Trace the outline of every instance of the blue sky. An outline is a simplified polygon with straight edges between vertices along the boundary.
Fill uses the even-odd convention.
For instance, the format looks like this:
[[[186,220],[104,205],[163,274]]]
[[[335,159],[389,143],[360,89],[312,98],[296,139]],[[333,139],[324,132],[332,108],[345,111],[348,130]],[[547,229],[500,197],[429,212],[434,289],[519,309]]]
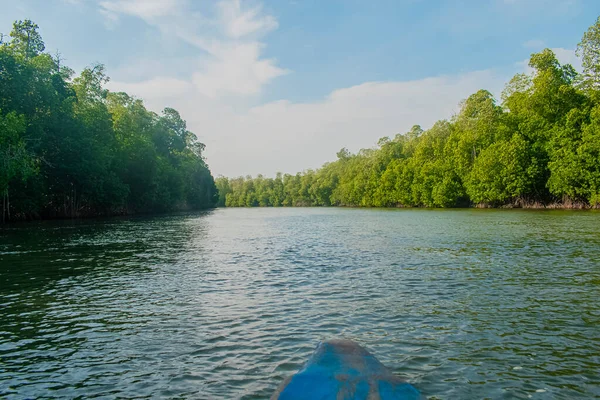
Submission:
[[[38,24],[49,51],[59,50],[69,65],[77,70],[97,61],[105,64],[110,78],[109,89],[126,91],[143,99],[149,108],[158,111],[169,105],[179,110],[191,129],[207,146],[206,157],[215,175],[273,174],[278,171],[294,172],[317,167],[333,158],[342,146],[354,151],[373,146],[380,137],[407,131],[415,123],[427,128],[437,120],[451,117],[458,109],[458,102],[482,87],[499,94],[505,82],[516,73],[526,71],[526,61],[531,53],[547,47],[554,49],[560,61],[580,65],[573,52],[583,33],[600,14],[600,0],[473,0],[469,1],[405,0],[218,0],[48,0],[0,1],[0,32],[9,33],[13,19],[31,18]]]

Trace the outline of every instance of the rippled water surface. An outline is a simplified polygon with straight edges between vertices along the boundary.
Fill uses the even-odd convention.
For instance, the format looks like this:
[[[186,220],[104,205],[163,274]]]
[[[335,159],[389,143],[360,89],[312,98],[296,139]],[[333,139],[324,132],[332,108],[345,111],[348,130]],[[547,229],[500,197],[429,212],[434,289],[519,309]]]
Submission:
[[[221,209],[204,213],[160,217],[67,222],[49,222],[14,225],[0,230],[0,397],[14,399],[42,397],[71,398],[78,396],[253,399],[268,398],[281,380],[302,366],[320,340],[341,337],[356,340],[374,352],[378,358],[432,399],[481,398],[563,399],[600,397],[600,213],[467,210],[454,211],[326,209]]]

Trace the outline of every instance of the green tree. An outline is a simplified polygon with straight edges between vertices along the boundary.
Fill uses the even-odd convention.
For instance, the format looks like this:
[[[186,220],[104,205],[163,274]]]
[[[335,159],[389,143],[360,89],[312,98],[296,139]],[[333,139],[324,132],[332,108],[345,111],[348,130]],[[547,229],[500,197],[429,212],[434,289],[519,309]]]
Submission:
[[[42,53],[45,49],[45,45],[38,31],[39,26],[28,19],[21,21],[21,20],[13,22],[13,28],[10,34],[12,39],[10,43],[11,48],[18,54],[27,59],[34,57]]]
[[[204,145],[188,130],[184,121],[176,110],[167,107],[161,116],[147,110],[141,100],[133,98],[124,93],[111,93],[104,87],[108,81],[103,65],[99,64],[86,68],[73,80],[73,71],[63,64],[59,54],[53,57],[44,52],[44,43],[33,21],[15,21],[10,41],[0,44],[0,163],[3,167],[0,173],[0,193],[3,197],[3,217],[12,219],[72,217],[213,207],[217,200],[217,188],[203,157]]]
[[[585,87],[598,91],[600,88],[600,17],[598,17],[596,21],[584,34],[580,43],[578,44],[576,52],[578,56],[582,59],[583,73],[582,81],[583,81]]]
[[[14,112],[3,115],[0,109],[0,195],[2,198],[2,222],[11,218],[10,207],[10,197],[9,186],[12,181],[17,178],[24,181],[37,172],[37,164],[34,157],[30,154],[26,148],[26,144],[23,136],[25,132],[25,119],[23,115],[18,115]]]
[[[527,143],[519,134],[515,134],[509,141],[504,140],[496,142],[481,152],[466,180],[466,192],[474,203],[483,203],[497,206],[514,201],[524,194],[528,187],[526,170],[529,159],[528,154]]]

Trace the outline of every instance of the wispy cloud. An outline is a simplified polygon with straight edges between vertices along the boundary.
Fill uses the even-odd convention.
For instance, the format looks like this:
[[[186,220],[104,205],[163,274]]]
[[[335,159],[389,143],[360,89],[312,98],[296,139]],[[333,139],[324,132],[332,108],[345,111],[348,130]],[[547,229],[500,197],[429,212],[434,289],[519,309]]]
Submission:
[[[177,13],[185,4],[182,0],[108,0],[99,2],[99,6],[102,13],[112,20],[118,19],[120,14],[141,18],[147,21],[152,21],[158,18],[163,17]]]
[[[140,0],[111,0],[112,5],[103,9],[118,19],[125,15],[142,19],[168,37],[197,49],[197,54],[184,60],[154,60],[141,68],[150,73],[145,80],[111,81],[110,89],[123,90],[143,98],[150,109],[159,110],[168,105],[177,108],[187,121],[191,130],[198,133],[202,141],[207,144],[206,156],[213,172],[230,176],[261,173],[271,175],[277,170],[290,172],[319,167],[324,161],[333,159],[337,150],[344,146],[354,151],[374,145],[379,137],[407,131],[415,122],[427,128],[439,119],[451,117],[458,109],[459,102],[483,87],[498,95],[509,76],[489,70],[415,80],[365,83],[332,91],[329,95],[319,100],[306,102],[276,101],[251,107],[246,99],[261,93],[265,86],[288,71],[278,65],[276,60],[264,56],[265,48],[264,37],[278,28],[277,20],[258,5],[246,9],[238,0],[222,0],[214,8],[200,12],[189,9],[190,3],[172,0],[169,7],[143,5],[138,8],[134,7]],[[561,62],[573,62],[574,51],[566,49],[554,49]],[[185,75],[168,74],[182,64],[194,66]],[[527,65],[525,61],[517,68],[522,70]],[[134,72],[141,69],[136,64]]]
[[[220,17],[224,24],[226,34],[232,38],[240,38],[250,35],[266,33],[277,28],[279,24],[274,17],[269,15],[264,15],[261,6],[257,6],[243,11],[239,0],[233,1],[221,1],[218,5],[220,13]]]
[[[260,58],[262,44],[255,42],[250,43],[238,43],[231,45],[218,46],[213,53],[213,57],[205,62],[200,70],[194,74],[192,80],[200,93],[213,98],[224,93],[243,95],[251,95],[259,93],[262,87],[276,77],[286,74],[288,71],[277,67],[274,60]]]
[[[109,87],[132,94],[143,99],[151,99],[160,98],[164,100],[167,100],[173,97],[181,96],[189,92],[190,86],[187,81],[174,78],[158,76],[141,82],[133,83],[121,82],[113,83],[109,83]]]
[[[213,98],[221,96],[246,96],[259,94],[264,86],[275,78],[287,74],[289,70],[279,67],[276,60],[261,56],[266,45],[259,39],[279,26],[274,16],[266,15],[260,5],[245,9],[239,0],[224,0],[217,3],[211,11],[204,14],[190,10],[190,3],[184,0],[108,0],[99,2],[101,12],[113,23],[122,15],[140,18],[158,29],[165,35],[172,37],[198,48],[197,68],[187,79],[190,85],[194,86],[200,94]],[[144,91],[143,83],[137,83],[138,90]],[[152,87],[157,82],[148,80],[147,84]]]
[[[234,176],[260,173],[272,176],[277,170],[293,173],[308,168],[317,168],[325,161],[335,159],[335,153],[343,146],[353,151],[373,146],[380,137],[408,131],[413,124],[419,123],[425,128],[430,127],[436,120],[450,117],[458,110],[460,101],[481,88],[486,88],[495,93],[499,93],[506,78],[490,70],[455,75],[434,77],[416,80],[381,82],[368,82],[354,86],[335,90],[322,99],[308,102],[294,102],[283,100],[241,109],[234,107],[231,102],[214,101],[193,91],[184,91],[167,99],[157,82],[143,87],[146,104],[153,109],[159,109],[167,103],[179,110],[186,119],[191,130],[200,134],[203,142],[207,144],[206,156],[213,173]],[[172,84],[165,79],[162,83],[166,91]],[[140,87],[126,87],[135,93]]]

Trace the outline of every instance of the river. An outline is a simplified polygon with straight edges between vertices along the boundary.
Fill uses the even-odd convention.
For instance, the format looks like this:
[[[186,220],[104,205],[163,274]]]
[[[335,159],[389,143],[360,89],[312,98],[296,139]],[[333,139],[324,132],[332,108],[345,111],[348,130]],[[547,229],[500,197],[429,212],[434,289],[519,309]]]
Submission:
[[[298,370],[322,339],[351,338],[371,350],[381,361],[418,388],[430,399],[482,398],[565,399],[600,397],[600,212],[504,210],[392,210],[318,208],[290,209],[219,209],[201,213],[98,220],[35,222],[0,227],[0,398],[145,397],[227,399],[266,399],[284,378]]]

